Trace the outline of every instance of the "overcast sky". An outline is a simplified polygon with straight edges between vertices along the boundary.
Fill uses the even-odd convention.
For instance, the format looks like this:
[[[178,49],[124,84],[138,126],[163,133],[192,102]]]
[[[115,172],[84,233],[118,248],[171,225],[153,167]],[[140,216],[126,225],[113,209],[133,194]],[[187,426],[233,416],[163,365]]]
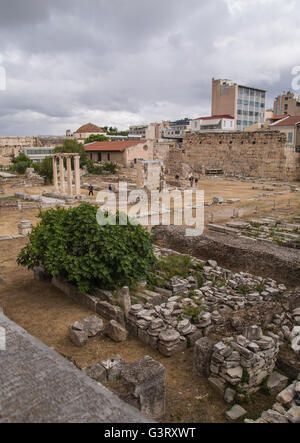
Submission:
[[[271,106],[276,95],[291,88],[291,68],[300,65],[300,15],[299,0],[77,0],[0,0],[0,66],[6,69],[7,91],[0,91],[0,135],[21,135],[64,134],[66,129],[76,130],[81,124],[92,122],[102,126],[111,125],[126,129],[129,125],[162,120],[210,115],[211,78],[230,78],[237,82],[268,90],[268,106]]]

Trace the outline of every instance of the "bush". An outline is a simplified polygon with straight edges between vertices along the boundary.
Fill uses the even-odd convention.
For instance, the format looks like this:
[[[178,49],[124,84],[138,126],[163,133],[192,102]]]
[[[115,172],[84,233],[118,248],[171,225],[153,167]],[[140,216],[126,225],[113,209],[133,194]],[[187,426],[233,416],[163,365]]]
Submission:
[[[92,160],[88,160],[87,163],[87,169],[89,174],[101,175],[103,172],[103,166],[101,166],[95,165],[93,161]]]
[[[20,161],[16,163],[15,163],[13,167],[13,170],[19,174],[25,174],[26,170],[29,166],[28,165],[25,161]]]
[[[38,163],[34,163],[33,166],[36,173],[43,177],[44,177],[45,181],[46,184],[51,183],[53,180],[53,168],[52,157],[46,157],[42,162]]]
[[[71,283],[76,285],[81,292],[88,292],[92,293],[94,288],[115,289],[126,285],[130,285],[134,282],[146,279],[155,262],[151,235],[140,225],[133,226],[129,224],[125,226],[115,225],[100,226],[97,222],[96,217],[98,208],[88,203],[84,203],[78,207],[67,209],[59,208],[55,210],[41,211],[39,215],[41,222],[33,230],[29,237],[30,242],[19,254],[17,261],[19,265],[32,269],[33,267],[43,265],[48,273],[53,276],[59,276],[67,279]]]
[[[119,168],[119,167],[116,163],[110,162],[103,164],[103,170],[104,170],[113,174],[115,174]]]

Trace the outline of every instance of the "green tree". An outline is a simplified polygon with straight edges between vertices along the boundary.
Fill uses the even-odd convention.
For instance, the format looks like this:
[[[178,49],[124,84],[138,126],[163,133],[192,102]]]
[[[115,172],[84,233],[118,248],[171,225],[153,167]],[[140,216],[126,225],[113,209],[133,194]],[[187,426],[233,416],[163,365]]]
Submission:
[[[22,162],[26,163],[28,166],[29,167],[31,166],[31,162],[30,158],[23,153],[19,153],[19,155],[18,156],[13,158],[12,161],[13,164],[18,164],[16,163]]]
[[[53,168],[52,157],[47,157],[40,163],[34,163],[33,166],[35,170],[36,174],[37,173],[45,179],[45,183],[48,184],[52,182],[53,180]]]
[[[62,146],[58,146],[54,149],[53,153],[78,153],[80,156],[80,165],[81,167],[87,164],[87,156],[86,152],[82,143],[80,143],[76,140],[65,140]]]
[[[147,278],[156,262],[153,249],[152,237],[142,226],[129,224],[120,226],[119,221],[121,214],[117,214],[117,224],[100,226],[96,219],[98,208],[88,203],[84,203],[77,207],[68,209],[58,208],[39,213],[41,221],[33,230],[29,237],[29,244],[20,251],[17,261],[19,265],[32,269],[33,267],[43,265],[46,271],[51,275],[65,278],[71,283],[76,285],[81,292],[93,292],[93,288],[112,289],[132,284]],[[113,214],[99,212],[103,216],[108,216],[113,218]],[[126,214],[121,215],[126,218]]]
[[[85,141],[85,144],[96,142],[104,142],[109,141],[109,138],[101,134],[92,134],[92,135],[88,137]]]

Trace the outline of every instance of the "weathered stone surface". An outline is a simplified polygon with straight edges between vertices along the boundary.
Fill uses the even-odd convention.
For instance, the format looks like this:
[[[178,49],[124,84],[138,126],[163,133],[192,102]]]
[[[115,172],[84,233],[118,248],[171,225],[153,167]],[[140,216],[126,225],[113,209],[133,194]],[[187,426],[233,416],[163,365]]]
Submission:
[[[131,303],[130,292],[128,287],[123,287],[118,293],[118,301],[120,305],[123,309],[125,313],[125,315],[127,315],[131,309]]]
[[[285,389],[288,383],[288,378],[285,376],[275,371],[274,371],[269,378],[267,382],[267,386],[269,390],[272,394],[277,393]]]
[[[123,369],[125,366],[125,362],[120,355],[116,355],[109,359],[104,361],[100,361],[99,363],[106,371],[106,376],[108,381],[112,382],[119,378]]]
[[[7,350],[1,353],[0,364],[0,423],[7,423],[145,423],[149,422],[149,419],[90,378],[73,364],[53,350],[33,337],[2,314],[0,314],[0,326],[6,330]],[[22,375],[20,378],[20,368],[22,368]]]
[[[203,337],[196,342],[194,348],[194,369],[195,373],[201,377],[208,377],[210,373],[209,367],[214,345],[213,341],[206,337]]]
[[[127,330],[124,327],[114,320],[111,320],[108,324],[105,329],[105,334],[110,337],[113,341],[118,342],[122,342],[127,340],[128,334]]]
[[[218,392],[223,398],[226,387],[226,384],[224,380],[220,378],[218,378],[210,377],[208,380],[209,383],[213,389],[217,392]]]
[[[98,302],[97,304],[96,311],[99,315],[107,320],[114,320],[118,322],[123,325],[125,325],[125,320],[123,311],[119,307],[109,304],[111,303],[105,302]]]
[[[75,330],[71,327],[69,327],[69,336],[73,344],[78,347],[82,347],[86,345],[88,341],[88,334],[85,330],[79,331],[80,330]]]
[[[110,303],[114,302],[113,301],[113,295],[111,291],[101,289],[97,288],[96,288],[94,292],[96,297],[101,300]]]
[[[94,337],[101,333],[104,329],[104,325],[103,320],[98,317],[99,316],[94,315],[83,320],[83,326],[87,333],[88,333],[88,337]]]
[[[228,388],[227,388],[224,395],[224,400],[228,403],[230,404],[233,403],[234,400],[236,395],[236,391],[232,390],[234,389]]]
[[[125,383],[129,393],[129,398],[127,399],[130,403],[130,395],[134,404],[138,406],[141,411],[149,417],[158,420],[162,419],[165,413],[165,398],[166,394],[165,383],[166,376],[164,366],[146,355],[143,359],[125,366],[122,371],[121,376]]]
[[[277,401],[283,405],[290,405],[293,400],[295,392],[295,383],[293,383],[293,384],[289,386],[279,394],[278,395],[276,399],[277,399]]]
[[[287,414],[288,420],[292,423],[300,423],[300,406],[294,406],[288,410]]]
[[[261,418],[262,419],[267,423],[283,424],[287,424],[288,422],[288,418],[274,410],[263,411]]]
[[[107,380],[107,372],[105,368],[99,363],[93,365],[83,369],[83,370],[86,374],[86,375],[100,383],[106,382]]]
[[[234,405],[233,408],[225,413],[227,419],[232,422],[239,420],[247,414],[247,411],[240,406],[238,405]]]

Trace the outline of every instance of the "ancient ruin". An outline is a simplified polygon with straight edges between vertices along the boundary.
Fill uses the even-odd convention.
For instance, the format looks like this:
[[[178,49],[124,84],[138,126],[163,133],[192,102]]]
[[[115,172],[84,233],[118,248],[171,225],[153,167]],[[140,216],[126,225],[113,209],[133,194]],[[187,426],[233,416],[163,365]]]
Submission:
[[[65,195],[78,197],[81,193],[80,188],[80,159],[79,155],[75,154],[53,154],[52,158],[53,160],[53,176],[54,186],[55,192]],[[71,162],[73,159],[74,165],[74,175],[75,189],[73,193],[73,178]],[[66,160],[67,178],[67,186],[65,180],[65,171],[64,160]],[[58,160],[59,171],[59,175],[57,169],[57,162]]]

